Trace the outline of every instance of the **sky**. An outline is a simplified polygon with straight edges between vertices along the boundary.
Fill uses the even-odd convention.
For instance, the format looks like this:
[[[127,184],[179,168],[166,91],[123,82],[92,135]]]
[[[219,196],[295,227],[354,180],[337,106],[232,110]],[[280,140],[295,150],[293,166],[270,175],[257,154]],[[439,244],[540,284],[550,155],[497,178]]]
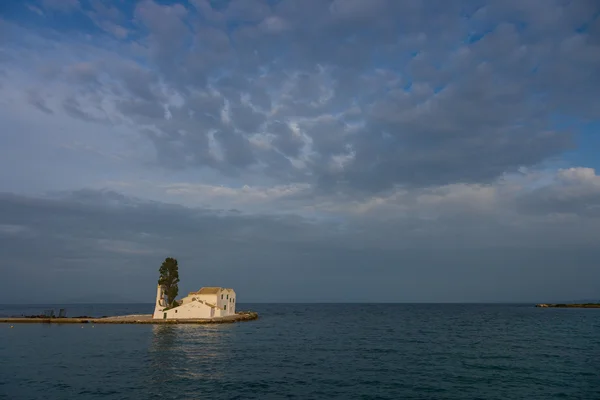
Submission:
[[[154,301],[159,264],[168,256],[179,259],[182,294],[206,286],[234,287],[241,302],[525,302],[600,298],[600,4],[595,0],[476,0],[470,1],[358,0],[5,0],[0,9],[0,303]]]

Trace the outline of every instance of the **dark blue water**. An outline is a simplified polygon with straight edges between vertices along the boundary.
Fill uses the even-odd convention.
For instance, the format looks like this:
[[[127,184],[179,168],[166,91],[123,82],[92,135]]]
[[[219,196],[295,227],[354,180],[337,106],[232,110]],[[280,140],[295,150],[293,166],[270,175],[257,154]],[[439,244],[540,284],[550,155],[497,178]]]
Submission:
[[[48,325],[42,324],[0,325],[0,397],[11,399],[396,399],[600,399],[600,309],[537,309],[527,305],[274,305],[256,304],[239,308],[258,311],[262,318],[258,321],[214,326],[108,325]],[[153,305],[89,305],[78,308],[67,306],[71,314],[108,315],[127,313],[148,313]],[[38,306],[28,309],[0,306],[0,315],[37,313],[48,307]]]

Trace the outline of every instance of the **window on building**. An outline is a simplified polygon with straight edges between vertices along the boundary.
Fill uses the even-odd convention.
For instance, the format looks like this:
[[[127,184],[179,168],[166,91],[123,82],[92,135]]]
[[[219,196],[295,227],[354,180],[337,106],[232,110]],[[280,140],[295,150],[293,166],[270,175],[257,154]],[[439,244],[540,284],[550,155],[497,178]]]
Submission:
[[[223,299],[223,293],[221,296],[221,299]]]
[[[227,310],[227,305],[224,305],[224,310]]]
[[[229,299],[229,295],[225,296],[228,298],[226,299]]]

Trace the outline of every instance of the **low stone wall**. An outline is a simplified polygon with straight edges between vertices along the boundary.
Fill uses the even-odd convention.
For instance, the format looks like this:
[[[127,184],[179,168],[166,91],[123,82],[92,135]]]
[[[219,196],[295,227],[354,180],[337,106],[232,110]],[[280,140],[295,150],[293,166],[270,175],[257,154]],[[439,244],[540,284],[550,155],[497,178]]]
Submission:
[[[254,320],[258,319],[258,314],[254,312],[239,312],[234,315],[209,319],[153,319],[151,314],[145,315],[136,315],[95,318],[42,318],[38,317],[30,318],[26,317],[16,318],[0,318],[0,323],[41,323],[64,324],[85,324],[89,323],[96,324],[210,324],[231,323]]]

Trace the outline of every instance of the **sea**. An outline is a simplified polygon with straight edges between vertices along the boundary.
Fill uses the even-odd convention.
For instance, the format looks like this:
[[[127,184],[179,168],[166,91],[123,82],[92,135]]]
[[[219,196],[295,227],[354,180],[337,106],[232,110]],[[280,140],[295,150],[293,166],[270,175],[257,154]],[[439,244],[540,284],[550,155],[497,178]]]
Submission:
[[[525,304],[241,304],[238,309],[257,311],[261,316],[257,321],[217,325],[110,325],[0,324],[0,399],[403,399],[577,399],[600,400],[600,309],[541,309]],[[151,313],[153,304],[84,304],[78,305],[58,305],[0,306],[0,317],[39,314],[48,309],[65,308],[70,316],[101,316]]]

